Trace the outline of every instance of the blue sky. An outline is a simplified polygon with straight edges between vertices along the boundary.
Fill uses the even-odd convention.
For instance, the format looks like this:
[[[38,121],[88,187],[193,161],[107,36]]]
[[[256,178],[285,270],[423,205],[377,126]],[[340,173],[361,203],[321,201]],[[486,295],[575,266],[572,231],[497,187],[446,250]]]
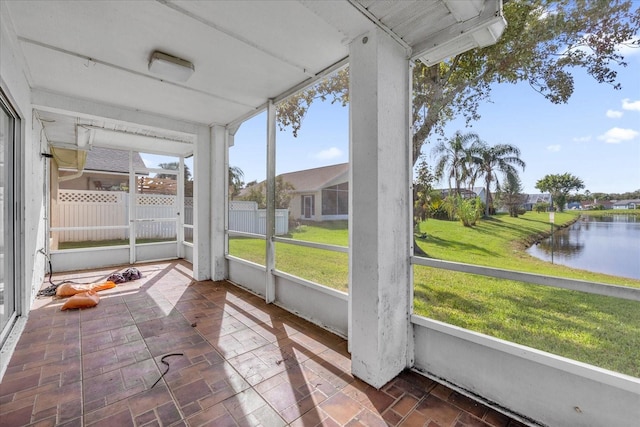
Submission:
[[[467,129],[462,118],[447,125],[446,136],[451,136],[457,130],[464,132],[474,131],[489,144],[508,143],[519,147],[527,166],[521,177],[525,192],[536,193],[535,182],[545,175],[568,172],[581,178],[585,184],[585,189],[592,192],[621,193],[640,189],[640,48],[624,53],[629,67],[618,69],[618,76],[623,90],[615,90],[609,85],[599,84],[580,69],[575,72],[575,92],[567,104],[553,105],[525,83],[515,85],[505,84],[494,86],[490,102],[485,102],[480,108],[481,119]],[[348,161],[348,108],[316,101],[312,106],[296,139],[289,131],[277,131],[277,174],[339,163]],[[245,182],[265,179],[266,114],[260,114],[242,125],[236,136],[235,146],[230,149],[230,164],[241,168],[245,174]],[[433,142],[424,147],[422,152],[430,153]]]

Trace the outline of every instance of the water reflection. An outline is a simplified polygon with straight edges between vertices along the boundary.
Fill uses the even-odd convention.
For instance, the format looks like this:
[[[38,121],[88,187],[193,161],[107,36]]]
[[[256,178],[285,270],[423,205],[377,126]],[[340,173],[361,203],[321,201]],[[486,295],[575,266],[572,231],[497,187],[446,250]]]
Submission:
[[[580,269],[620,276],[640,279],[640,218],[629,215],[617,214],[613,215],[590,217],[585,216],[568,228],[558,230],[554,233],[553,252],[553,262]],[[528,254],[547,261],[551,262],[551,238],[543,241],[527,250]]]
[[[579,236],[571,236],[568,229],[559,230],[554,233],[553,248],[554,258],[560,256],[566,257],[568,259],[580,255],[584,248],[584,243],[581,242],[579,238],[580,228],[574,231]],[[552,243],[551,239],[546,239],[538,244],[538,249],[551,256]]]

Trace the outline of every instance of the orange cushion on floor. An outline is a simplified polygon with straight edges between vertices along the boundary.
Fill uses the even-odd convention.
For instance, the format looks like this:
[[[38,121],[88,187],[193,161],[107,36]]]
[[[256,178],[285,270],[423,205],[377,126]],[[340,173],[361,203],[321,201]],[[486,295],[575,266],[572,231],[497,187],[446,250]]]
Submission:
[[[86,292],[91,290],[95,291],[99,291],[107,289],[113,288],[117,285],[114,282],[109,281],[102,283],[84,284],[64,283],[57,287],[56,292],[56,296],[63,297],[72,296],[82,292]]]
[[[95,291],[91,290],[86,292],[79,293],[70,297],[64,304],[61,308],[61,310],[74,309],[88,308],[96,306],[99,302],[99,296]]]

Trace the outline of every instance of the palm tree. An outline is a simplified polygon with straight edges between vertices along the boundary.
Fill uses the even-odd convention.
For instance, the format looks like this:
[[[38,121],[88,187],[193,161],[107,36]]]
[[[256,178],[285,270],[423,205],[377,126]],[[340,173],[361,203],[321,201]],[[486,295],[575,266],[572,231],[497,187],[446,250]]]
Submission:
[[[229,166],[228,171],[229,193],[229,198],[232,199],[239,194],[244,184],[243,180],[244,176],[244,172],[240,168],[236,166]]]
[[[490,186],[493,181],[497,181],[496,173],[503,173],[506,177],[518,175],[516,167],[520,167],[524,172],[525,162],[520,159],[520,151],[518,147],[508,144],[500,144],[493,146],[489,146],[483,143],[473,145],[468,152],[472,160],[478,167],[481,176],[484,176],[486,200],[485,207],[485,216],[489,216],[490,205],[491,201]]]
[[[158,167],[162,169],[173,170],[179,170],[180,163],[176,161],[172,162],[164,163],[158,163]],[[184,178],[185,182],[190,181],[191,179],[191,172],[188,166],[184,164]],[[159,173],[160,174],[156,174],[156,178],[167,179],[174,179],[175,175]]]
[[[439,141],[432,149],[432,156],[437,158],[435,170],[435,175],[437,179],[443,178],[446,174],[449,186],[449,190],[451,190],[451,180],[453,179],[455,186],[455,193],[459,196],[461,186],[464,181],[472,175],[471,168],[470,148],[481,143],[478,135],[474,133],[469,133],[463,134],[457,131],[452,138]]]

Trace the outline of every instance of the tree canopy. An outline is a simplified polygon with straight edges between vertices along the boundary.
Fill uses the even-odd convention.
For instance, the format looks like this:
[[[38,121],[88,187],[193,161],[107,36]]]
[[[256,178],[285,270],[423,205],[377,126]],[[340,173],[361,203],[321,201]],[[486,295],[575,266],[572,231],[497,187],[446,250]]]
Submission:
[[[598,82],[611,85],[615,89],[620,89],[615,68],[627,65],[619,49],[624,44],[640,48],[640,40],[637,36],[640,26],[640,7],[631,0],[512,0],[504,4],[503,12],[508,24],[501,38],[495,45],[466,52],[430,67],[418,62],[413,71],[413,158],[416,163],[424,144],[434,135],[443,135],[444,124],[455,117],[464,116],[468,123],[480,119],[478,109],[481,103],[490,99],[492,84],[528,82],[531,87],[551,102],[557,104],[567,102],[574,90],[573,71],[583,69]],[[309,89],[278,104],[278,123],[281,128],[291,127],[295,137],[310,106],[317,99],[347,104],[349,99],[348,86],[348,69],[343,69]]]
[[[485,209],[485,216],[489,216],[490,212],[491,198],[490,186],[493,181],[499,182],[496,175],[499,173],[503,174],[510,189],[514,189],[519,181],[517,167],[524,169],[526,165],[524,161],[520,159],[520,151],[518,147],[510,144],[499,144],[492,146],[482,143],[482,144],[471,147],[471,157],[473,162],[477,167],[477,175],[484,177],[486,198]]]
[[[449,189],[460,195],[460,190],[462,185],[472,174],[471,167],[473,164],[471,157],[472,147],[481,145],[482,143],[478,135],[472,132],[463,134],[458,130],[453,137],[441,140],[432,148],[432,156],[436,157],[435,175],[436,179],[441,179],[446,176],[448,181]],[[454,183],[454,187],[450,186],[452,178]]]
[[[518,175],[507,174],[506,181],[497,192],[497,198],[499,203],[506,207],[511,217],[518,217],[518,212],[521,207],[526,201],[526,195],[524,195],[522,185]]]
[[[284,180],[282,176],[276,177],[275,202],[275,209],[288,209],[290,202],[294,195],[293,193],[295,189],[293,185],[287,181]],[[245,195],[239,198],[240,200],[251,201],[255,201],[260,209],[265,209],[267,200],[266,193],[266,182],[262,182],[247,186],[247,191]]]
[[[169,170],[178,170],[180,163],[176,161],[172,162],[164,163],[159,163],[158,166],[159,168]],[[188,166],[184,164],[184,178],[185,182],[192,180],[191,179],[191,172]],[[176,176],[171,174],[166,174],[160,173],[156,174],[156,178],[169,179],[175,179]]]
[[[243,180],[244,176],[244,173],[240,167],[234,166],[229,166],[228,171],[229,196],[232,199],[239,194],[244,184]]]
[[[539,189],[542,192],[549,192],[552,197],[551,207],[553,208],[554,204],[562,212],[566,203],[567,197],[571,191],[584,188],[584,182],[579,178],[569,173],[565,173],[563,174],[550,174],[546,175],[541,179],[536,182],[535,188]]]

